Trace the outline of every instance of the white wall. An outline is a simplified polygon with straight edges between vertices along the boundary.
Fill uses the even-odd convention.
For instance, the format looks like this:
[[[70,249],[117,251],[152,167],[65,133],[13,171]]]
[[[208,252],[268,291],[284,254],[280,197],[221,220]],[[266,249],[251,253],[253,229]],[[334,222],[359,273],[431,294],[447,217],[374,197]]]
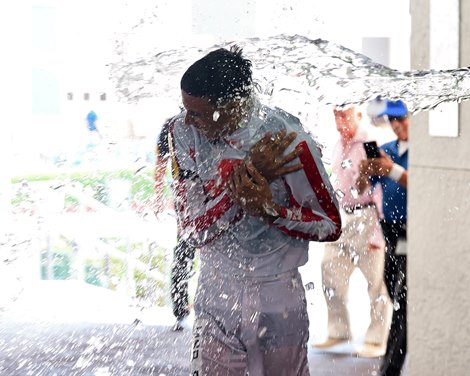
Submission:
[[[470,336],[470,296],[468,289],[470,280],[470,194],[470,101],[459,104],[460,126],[460,137],[454,138],[429,136],[428,127],[428,113],[422,113],[412,119],[410,141],[409,207],[408,233],[409,243],[408,269],[409,281],[409,339],[410,375],[468,375],[468,361],[470,354],[468,343]],[[429,46],[431,42],[429,36],[429,0],[416,0],[411,3],[412,19],[412,68],[423,69],[429,67]],[[460,0],[460,66],[470,66],[470,5],[468,1]]]

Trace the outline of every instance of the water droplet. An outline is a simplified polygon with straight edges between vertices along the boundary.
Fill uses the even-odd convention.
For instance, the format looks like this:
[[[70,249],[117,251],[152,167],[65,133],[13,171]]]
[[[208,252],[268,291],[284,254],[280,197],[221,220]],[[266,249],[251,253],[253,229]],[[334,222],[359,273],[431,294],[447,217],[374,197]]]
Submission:
[[[383,294],[381,294],[376,298],[376,302],[381,302],[385,304],[387,301],[387,296]]]
[[[128,367],[133,367],[135,366],[135,362],[133,360],[129,359],[128,359],[126,363]]]
[[[262,338],[266,333],[267,332],[267,328],[266,327],[262,327],[258,330],[258,333],[257,334],[258,338]]]
[[[400,309],[400,305],[398,301],[395,300],[393,303],[393,308],[396,312],[397,311]]]
[[[220,116],[220,112],[218,111],[214,111],[213,116],[213,121],[216,122],[217,122],[217,121]]]
[[[84,368],[89,364],[91,360],[86,358],[86,357],[82,355],[77,361],[74,367],[75,368]]]
[[[279,214],[273,207],[269,206],[266,204],[263,205],[263,211],[264,209],[265,213],[271,216],[275,217],[279,216]]]
[[[295,289],[299,288],[299,284],[297,278],[292,278],[292,285],[294,289]]]
[[[309,283],[305,284],[305,288],[308,292],[308,290],[313,290],[314,288],[314,282],[307,282]]]
[[[350,190],[350,192],[353,198],[356,198],[354,199],[358,198],[359,194],[358,190],[354,187],[351,187]]]
[[[265,110],[261,109],[260,110],[258,113],[258,118],[262,120],[264,120],[267,116],[267,114]]]
[[[357,266],[359,259],[359,255],[357,253],[353,252],[351,255],[351,262],[356,266]]]
[[[224,293],[223,293],[219,295],[221,296],[220,297],[223,299],[228,299],[228,295]]]
[[[362,233],[365,228],[365,224],[361,222],[357,227],[357,230],[359,234]]]
[[[335,289],[333,288],[326,288],[325,291],[328,299],[330,300],[334,297],[335,293]]]
[[[342,161],[341,166],[344,169],[348,169],[352,167],[353,163],[351,159],[347,159]]]
[[[340,201],[345,195],[345,193],[339,189],[335,191],[336,196]]]
[[[207,231],[203,231],[202,236],[202,241],[205,242],[207,241],[209,236],[209,232]]]
[[[110,376],[112,375],[109,369],[109,367],[101,367],[97,368],[94,374],[94,376]]]
[[[337,175],[334,173],[332,173],[330,177],[330,182],[333,184],[335,184],[337,180]]]
[[[226,222],[218,221],[220,222],[216,222],[217,227],[221,230],[223,231],[227,230],[230,226],[231,225],[227,222]]]

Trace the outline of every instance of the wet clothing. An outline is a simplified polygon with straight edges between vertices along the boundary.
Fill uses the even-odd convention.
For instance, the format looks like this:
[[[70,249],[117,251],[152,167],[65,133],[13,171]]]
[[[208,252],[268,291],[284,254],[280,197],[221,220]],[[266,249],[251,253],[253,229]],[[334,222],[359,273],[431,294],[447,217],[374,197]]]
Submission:
[[[407,196],[406,189],[397,182],[386,176],[380,177],[376,176],[371,178],[372,185],[379,184],[382,186],[383,194],[383,214],[384,220],[388,223],[393,223],[406,224],[407,220]],[[387,143],[380,147],[386,153],[390,156],[393,162],[403,167],[407,170],[408,168],[408,153],[407,151],[401,154],[399,152],[399,142],[397,140]]]
[[[275,375],[309,376],[307,357],[308,323],[305,295],[300,274],[295,270],[277,275],[255,278],[229,278],[210,266],[207,271],[204,266],[200,273],[198,298],[195,307],[197,315],[193,328],[193,342],[191,352],[191,375],[234,375],[245,376],[247,371],[250,376]],[[217,294],[212,294],[216,285]]]
[[[407,203],[407,190],[389,177],[372,177],[370,181],[374,184],[381,184],[383,191],[383,206],[384,218],[381,224],[386,244],[384,275],[384,280],[393,303],[393,310],[391,326],[387,343],[387,348],[380,369],[380,376],[399,376],[405,360],[407,349],[407,292],[406,269],[406,255],[397,253],[397,247],[398,241],[406,241]],[[401,150],[398,140],[385,144],[381,147],[392,159],[394,163],[398,164],[406,170],[408,169],[408,150]]]
[[[172,118],[166,120],[161,129],[157,139],[156,150],[156,152],[157,158],[161,160],[166,162],[170,156],[169,141],[168,139]]]
[[[339,198],[340,206],[344,208],[353,208],[359,205],[367,206],[372,203],[378,207],[381,213],[381,207],[382,193],[381,189],[376,189],[372,192],[369,191],[359,194],[356,188],[356,182],[359,172],[359,165],[362,160],[366,159],[366,155],[363,143],[371,140],[369,133],[369,129],[364,127],[359,127],[351,140],[344,142],[341,138],[337,141],[333,149],[332,158],[332,184]],[[383,245],[383,240],[380,227],[377,223],[374,241],[378,246]]]
[[[323,288],[328,314],[328,337],[348,340],[352,338],[351,334],[348,307],[348,295],[350,278],[355,269],[359,268],[366,280],[370,306],[370,316],[371,320],[366,332],[364,342],[381,346],[385,346],[388,333],[390,317],[390,302],[383,279],[384,265],[384,247],[372,251],[368,249],[368,244],[379,221],[376,208],[372,205],[351,213],[343,212],[343,226],[341,238],[336,242],[326,244],[321,267]]]
[[[188,279],[193,267],[193,261],[195,253],[195,249],[178,236],[177,243],[173,251],[173,260],[171,270],[171,280],[170,293],[173,313],[176,318],[180,320],[189,315]],[[168,119],[163,125],[158,137],[156,148],[157,161],[161,161],[166,164],[170,155],[169,141],[168,139],[171,122],[172,119]]]
[[[339,198],[343,223],[342,235],[338,241],[326,244],[321,267],[323,289],[328,312],[328,337],[338,339],[351,339],[351,333],[347,302],[350,277],[355,269],[359,267],[367,282],[367,289],[370,301],[370,313],[371,321],[365,336],[366,343],[384,346],[387,338],[388,332],[390,305],[383,279],[385,245],[379,222],[379,208],[381,207],[382,193],[381,189],[376,189],[373,193],[365,192],[359,195],[355,187],[361,161],[367,157],[362,143],[370,140],[366,129],[360,127],[350,141],[345,143],[340,139],[334,147],[332,162],[333,186],[337,192],[341,192]],[[376,246],[377,250],[369,251],[369,244]]]
[[[188,280],[193,267],[193,262],[195,251],[194,247],[192,247],[186,242],[178,238],[178,242],[173,251],[173,259],[171,273],[171,283],[170,292],[172,303],[173,313],[176,318],[180,320],[188,316],[190,312],[189,309],[188,284]]]
[[[308,374],[306,345],[308,340],[304,290],[299,278],[295,277],[296,283],[285,275],[297,275],[297,268],[308,261],[308,240],[324,241],[335,240],[340,235],[341,227],[338,205],[321,160],[318,146],[302,127],[298,119],[279,109],[272,109],[255,102],[246,120],[239,129],[221,141],[210,141],[193,126],[184,124],[184,114],[177,120],[171,134],[174,147],[174,163],[180,178],[176,181],[175,194],[178,213],[182,214],[182,236],[200,249],[201,269],[195,305],[196,319],[193,338],[192,367],[196,375],[242,375],[251,369],[250,376],[285,374],[289,375]],[[243,161],[251,147],[268,132],[277,132],[282,129],[297,132],[297,138],[287,149],[286,154],[296,147],[304,148],[300,158],[303,169],[277,179],[270,183],[273,198],[283,209],[272,222],[248,215],[228,197],[224,185],[235,165]],[[257,340],[253,336],[258,330],[265,331],[271,340]],[[283,364],[291,369],[290,373],[281,373],[282,368],[272,369],[274,364]],[[253,320],[247,329],[246,315],[252,311]],[[279,313],[286,311],[286,319],[279,319]],[[224,295],[233,304],[223,304]],[[198,330],[198,325],[202,322],[205,329]],[[296,373],[297,367],[301,367],[301,373]],[[290,163],[300,163],[298,158]],[[290,296],[294,290],[297,298]]]
[[[406,255],[401,255],[396,253],[397,245],[398,240],[406,240],[406,225],[390,224],[384,221],[381,223],[386,242],[387,249],[385,258],[384,277],[388,292],[393,300],[393,312],[386,352],[382,360],[380,371],[380,376],[400,376],[405,360],[407,351],[407,280],[406,276],[407,270],[407,260]]]
[[[326,172],[321,161],[319,147],[302,127],[298,119],[279,109],[272,110],[259,104],[252,110],[248,123],[222,141],[210,142],[192,126],[183,125],[183,116],[175,122],[173,137],[178,174],[175,187],[177,211],[181,214],[182,235],[206,252],[203,261],[228,272],[254,277],[282,273],[305,264],[307,260],[308,241],[332,241],[337,239],[341,233],[338,205]],[[241,208],[234,204],[225,192],[224,185],[234,165],[242,162],[251,147],[268,132],[277,132],[283,129],[297,132],[297,139],[286,149],[287,154],[297,147],[303,148],[303,153],[290,164],[302,163],[305,168],[277,179],[270,183],[273,199],[283,208],[278,218],[271,223],[244,213]]]

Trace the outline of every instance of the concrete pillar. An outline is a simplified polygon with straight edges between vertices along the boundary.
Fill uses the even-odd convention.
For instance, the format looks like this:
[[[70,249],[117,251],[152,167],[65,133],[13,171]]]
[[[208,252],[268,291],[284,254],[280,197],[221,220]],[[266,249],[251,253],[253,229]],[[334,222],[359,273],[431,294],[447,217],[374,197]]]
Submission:
[[[470,357],[469,339],[470,335],[470,295],[468,289],[470,279],[470,172],[470,101],[459,104],[459,137],[434,137],[429,135],[428,124],[429,113],[420,113],[412,119],[410,139],[410,170],[408,192],[408,238],[409,322],[408,329],[409,375],[469,375],[467,362]],[[429,69],[430,33],[430,0],[413,0],[411,4],[412,24],[411,55],[412,69]],[[470,66],[470,1],[460,0],[459,54],[460,58],[459,66]]]

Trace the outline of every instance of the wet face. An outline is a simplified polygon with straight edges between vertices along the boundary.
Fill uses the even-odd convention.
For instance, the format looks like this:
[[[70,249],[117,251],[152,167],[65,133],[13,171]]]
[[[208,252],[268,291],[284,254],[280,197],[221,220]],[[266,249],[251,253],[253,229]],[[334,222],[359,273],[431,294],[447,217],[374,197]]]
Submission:
[[[211,102],[207,98],[191,96],[182,90],[182,99],[183,105],[186,109],[185,124],[194,126],[211,141],[218,140],[230,134],[237,129],[237,126],[239,119],[237,108],[237,103],[230,103],[224,106],[218,107]]]
[[[392,129],[397,136],[398,139],[402,141],[407,141],[408,139],[408,134],[409,118],[405,118],[400,120],[395,119],[390,122]]]
[[[337,131],[339,132],[343,140],[349,140],[353,138],[361,121],[362,115],[356,108],[352,107],[344,110],[334,109],[334,113]]]

